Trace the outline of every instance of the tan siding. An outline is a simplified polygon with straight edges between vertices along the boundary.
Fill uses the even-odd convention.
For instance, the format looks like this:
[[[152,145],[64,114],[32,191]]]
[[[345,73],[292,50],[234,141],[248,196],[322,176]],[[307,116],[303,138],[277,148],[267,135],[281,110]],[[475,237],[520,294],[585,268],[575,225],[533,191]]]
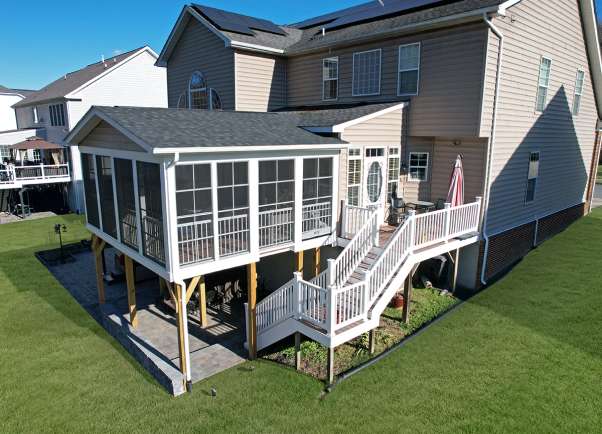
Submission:
[[[169,59],[167,68],[168,100],[169,107],[175,108],[182,92],[188,90],[189,81],[194,72],[199,71],[205,76],[208,88],[215,88],[221,96],[223,108],[229,110],[234,110],[234,54],[233,50],[224,46],[224,42],[197,20],[192,17],[186,27]]]
[[[398,196],[404,198],[407,203],[416,200],[428,201],[430,198],[430,193],[432,173],[431,171],[432,163],[432,147],[433,141],[431,138],[413,137],[408,137],[407,142],[407,146],[402,147],[402,160],[409,166],[409,156],[411,152],[425,152],[429,154],[429,167],[427,179],[426,181],[407,180],[408,167],[405,172],[402,169],[402,183],[400,183],[400,190]]]
[[[285,77],[286,65],[286,59],[282,57],[256,53],[236,51],[235,56],[236,86],[236,110],[251,111],[258,111],[262,112],[284,107],[286,103],[286,81]]]
[[[354,147],[362,147],[362,166],[364,165],[365,147],[382,147],[401,146],[402,134],[402,120],[403,108],[393,112],[385,114],[350,127],[346,128],[342,134],[341,138],[349,143]],[[347,198],[347,155],[345,155],[345,166],[341,165],[339,185],[341,186],[341,198]],[[388,179],[388,174],[384,173],[384,180]],[[362,167],[362,181],[363,179],[363,173],[364,167]],[[361,199],[363,202],[363,191]],[[386,184],[385,187],[384,185],[386,195]]]
[[[327,57],[339,56],[339,100],[333,103],[345,103],[365,101],[403,100],[409,97],[397,97],[398,72],[398,47],[403,44],[421,42],[421,62],[419,94],[411,97],[411,115],[409,119],[409,135],[425,135],[429,136],[442,135],[474,136],[478,135],[478,125],[486,32],[485,25],[480,23],[461,27],[394,39],[315,54],[289,58],[287,66],[287,106],[322,104],[322,60]],[[382,48],[382,71],[380,95],[352,97],[352,75],[353,53]]]
[[[135,151],[146,152],[146,151],[105,121],[101,121],[80,143],[79,146],[84,146]]]
[[[525,0],[510,9],[517,21],[493,19],[505,37],[498,113],[498,120],[492,174],[491,203],[487,231],[491,234],[532,220],[582,201],[585,193],[595,138],[596,108],[577,0],[557,1]],[[541,55],[553,59],[545,115],[535,114],[535,107]],[[524,203],[530,151],[541,151],[541,157],[535,202],[531,204]],[[487,92],[492,103],[497,57],[497,38],[492,35],[490,39],[487,80]],[[571,118],[577,69],[586,71],[579,118]],[[485,135],[490,124],[484,116],[480,131]]]

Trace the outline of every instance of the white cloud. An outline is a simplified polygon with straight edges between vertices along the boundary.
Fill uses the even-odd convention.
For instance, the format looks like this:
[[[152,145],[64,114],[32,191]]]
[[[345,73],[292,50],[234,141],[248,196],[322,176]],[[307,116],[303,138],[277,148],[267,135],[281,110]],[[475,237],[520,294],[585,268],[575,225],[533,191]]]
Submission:
[[[111,57],[116,56],[122,53],[122,50],[117,49],[115,50],[114,50]]]

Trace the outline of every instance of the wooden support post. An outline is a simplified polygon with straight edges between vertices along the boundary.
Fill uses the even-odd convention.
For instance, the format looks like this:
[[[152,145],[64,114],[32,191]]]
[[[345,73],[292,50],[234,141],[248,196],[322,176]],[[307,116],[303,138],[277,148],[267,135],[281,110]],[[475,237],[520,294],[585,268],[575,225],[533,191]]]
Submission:
[[[176,311],[176,321],[178,337],[179,362],[180,366],[180,370],[182,374],[186,375],[185,345],[184,341],[185,337],[184,335],[183,314],[181,307],[181,301],[183,296],[186,296],[182,292],[182,286],[175,284],[173,286],[174,294],[175,298],[174,303]],[[184,384],[186,384],[186,379],[184,379]]]
[[[376,328],[373,329],[369,331],[369,350],[370,354],[374,354],[375,348],[375,334]]]
[[[334,379],[334,348],[328,348],[327,373],[327,380],[328,384],[332,384],[332,383]]]
[[[257,280],[256,267],[256,263],[247,264],[247,271],[248,283],[247,287],[248,297],[248,311],[249,313],[248,317],[249,343],[249,359],[254,361],[257,357],[257,351],[256,304]]]
[[[298,370],[300,369],[301,359],[300,354],[301,336],[300,332],[296,332],[295,335],[295,369]]]
[[[301,277],[304,278],[303,273],[303,251],[300,251],[295,253],[295,271],[296,271],[301,273]]]
[[[459,249],[457,249],[452,253],[453,259],[453,261],[451,269],[450,284],[451,289],[452,293],[455,293],[457,282],[458,267],[459,253]]]
[[[409,322],[410,308],[411,289],[412,285],[412,280],[413,272],[410,272],[406,278],[404,282],[404,295],[402,315],[402,321],[407,324]]]
[[[165,293],[165,280],[161,277],[159,277],[159,283],[160,295],[164,295]]]
[[[317,247],[313,249],[313,253],[312,260],[313,258],[312,269],[312,278],[317,276],[320,272],[320,247]]]
[[[126,277],[127,289],[128,301],[130,317],[130,324],[138,330],[137,310],[136,306],[135,289],[133,262],[132,258],[124,254],[125,264]]]
[[[92,247],[94,252],[94,256],[96,272],[96,276],[98,289],[99,299],[99,303],[101,306],[105,304],[104,285],[102,270],[102,266],[101,253],[105,246],[107,242],[101,240],[97,235],[93,234],[92,237],[93,243]]]
[[[207,324],[207,319],[206,300],[205,285],[205,281],[204,276],[201,276],[199,283],[199,303],[200,317],[201,327],[205,327]]]

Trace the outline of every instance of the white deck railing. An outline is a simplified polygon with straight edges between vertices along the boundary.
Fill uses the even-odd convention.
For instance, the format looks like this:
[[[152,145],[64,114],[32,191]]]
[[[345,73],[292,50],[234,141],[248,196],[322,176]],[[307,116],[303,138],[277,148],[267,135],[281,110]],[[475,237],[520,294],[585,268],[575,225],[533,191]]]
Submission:
[[[260,248],[268,247],[285,243],[293,242],[293,207],[288,208],[265,211],[259,213],[259,242]]]
[[[143,240],[143,249],[144,255],[164,264],[165,258],[163,223],[161,220],[156,219],[149,216],[142,217],[142,225],[141,229]]]
[[[304,320],[324,330],[325,335],[333,336],[340,329],[360,320],[368,320],[368,312],[395,273],[408,257],[419,249],[438,243],[446,243],[455,237],[478,230],[481,198],[477,197],[477,202],[452,208],[447,203],[445,209],[418,215],[413,210],[398,228],[366,271],[360,272],[363,276],[359,282],[346,286],[347,281],[374,244],[375,210],[369,210],[367,219],[346,248],[337,259],[328,261],[330,267],[309,282],[302,280],[301,273],[296,272],[294,278],[266,299],[257,304],[257,312],[261,312],[261,320],[258,319],[258,333],[286,319],[293,317]],[[384,297],[380,299],[384,304],[389,301]]]
[[[302,206],[302,239],[306,239],[330,233],[332,225],[332,208],[330,200],[328,202],[306,205]]]
[[[202,221],[183,224],[178,224],[177,228],[179,257],[181,265],[185,265],[200,262],[213,257],[213,233],[211,220],[206,220]]]
[[[218,218],[219,240],[219,256],[227,256],[249,251],[249,223],[248,214],[240,215]]]
[[[65,163],[60,165],[49,165],[27,166],[15,166],[9,169],[4,169],[0,170],[0,184],[10,184],[20,182],[52,180],[50,181],[63,180],[69,180],[70,178],[69,166]]]
[[[348,237],[353,237],[360,229],[372,213],[371,208],[365,208],[348,204],[348,200],[343,200],[341,231],[341,237],[345,238]]]

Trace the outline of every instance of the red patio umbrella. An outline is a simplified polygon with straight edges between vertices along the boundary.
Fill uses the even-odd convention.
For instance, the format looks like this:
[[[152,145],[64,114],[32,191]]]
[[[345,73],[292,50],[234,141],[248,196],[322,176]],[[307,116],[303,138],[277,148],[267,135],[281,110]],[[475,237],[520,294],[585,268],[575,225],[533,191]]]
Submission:
[[[462,205],[464,204],[464,185],[462,164],[461,162],[462,156],[458,155],[455,163],[453,171],[451,176],[448,190],[447,203],[450,203],[452,207]]]

